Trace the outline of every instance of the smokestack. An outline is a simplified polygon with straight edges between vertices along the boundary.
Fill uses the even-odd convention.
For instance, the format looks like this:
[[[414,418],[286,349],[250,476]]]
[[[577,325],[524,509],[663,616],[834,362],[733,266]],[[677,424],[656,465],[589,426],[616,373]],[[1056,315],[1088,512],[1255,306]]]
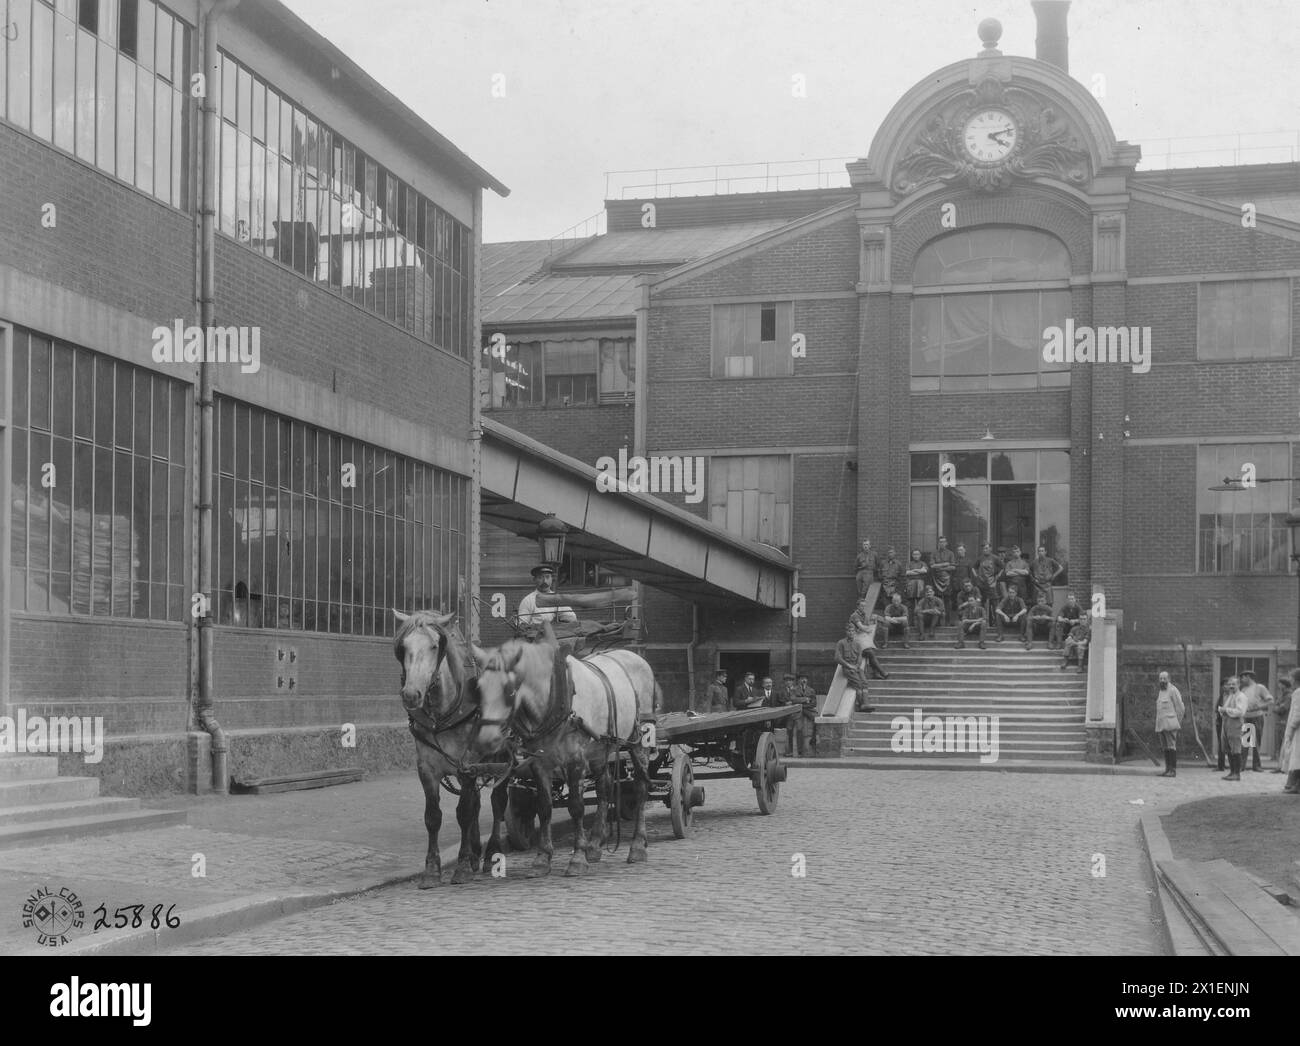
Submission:
[[[1067,19],[1070,0],[1032,0],[1032,5],[1037,19],[1036,58],[1056,66],[1068,74],[1068,42]]]

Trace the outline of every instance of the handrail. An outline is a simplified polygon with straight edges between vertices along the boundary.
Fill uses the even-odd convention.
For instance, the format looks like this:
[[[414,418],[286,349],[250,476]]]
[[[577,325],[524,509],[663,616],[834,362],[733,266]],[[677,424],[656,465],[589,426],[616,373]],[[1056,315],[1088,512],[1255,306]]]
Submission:
[[[1116,730],[1118,745],[1118,733],[1119,729],[1117,699],[1118,637],[1117,617],[1109,613],[1103,618],[1093,620],[1090,642],[1085,723],[1089,727],[1110,727]]]
[[[1138,167],[1139,171],[1159,170],[1200,166],[1228,166],[1252,163],[1283,163],[1300,161],[1300,131],[1273,131],[1152,139],[1141,142],[1143,155]],[[1188,158],[1200,158],[1198,163]]]

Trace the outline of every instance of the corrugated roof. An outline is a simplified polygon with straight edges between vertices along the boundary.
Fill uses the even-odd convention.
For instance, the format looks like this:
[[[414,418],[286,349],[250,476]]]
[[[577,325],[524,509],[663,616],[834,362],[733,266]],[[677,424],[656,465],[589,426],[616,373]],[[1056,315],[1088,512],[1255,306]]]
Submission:
[[[482,290],[487,302],[524,280],[538,273],[550,252],[551,243],[547,240],[488,243],[483,244],[481,278]]]
[[[577,321],[634,317],[638,299],[635,273],[591,276],[569,276],[549,275],[530,282],[521,282],[484,302],[484,321],[492,324],[561,321]]]
[[[602,265],[616,265],[680,263],[709,255],[786,224],[788,219],[770,219],[723,225],[614,232],[599,236],[556,259],[556,269]]]

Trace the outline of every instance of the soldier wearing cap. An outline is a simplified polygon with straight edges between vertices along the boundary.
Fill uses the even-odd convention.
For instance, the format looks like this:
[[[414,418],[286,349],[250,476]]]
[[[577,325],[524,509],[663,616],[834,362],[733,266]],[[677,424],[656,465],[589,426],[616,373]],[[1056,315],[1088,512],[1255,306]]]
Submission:
[[[727,669],[719,668],[715,673],[714,681],[710,684],[707,690],[707,710],[714,712],[726,711],[729,707],[729,693],[726,685],[727,679]]]

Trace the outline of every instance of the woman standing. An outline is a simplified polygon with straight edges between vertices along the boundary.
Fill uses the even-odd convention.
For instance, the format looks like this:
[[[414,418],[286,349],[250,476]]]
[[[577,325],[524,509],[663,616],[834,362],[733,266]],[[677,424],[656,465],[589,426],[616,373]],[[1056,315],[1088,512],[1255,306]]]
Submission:
[[[1300,794],[1300,691],[1300,668],[1294,668],[1290,674],[1292,689],[1290,709],[1284,734],[1281,763],[1289,773],[1283,791],[1289,794]]]

